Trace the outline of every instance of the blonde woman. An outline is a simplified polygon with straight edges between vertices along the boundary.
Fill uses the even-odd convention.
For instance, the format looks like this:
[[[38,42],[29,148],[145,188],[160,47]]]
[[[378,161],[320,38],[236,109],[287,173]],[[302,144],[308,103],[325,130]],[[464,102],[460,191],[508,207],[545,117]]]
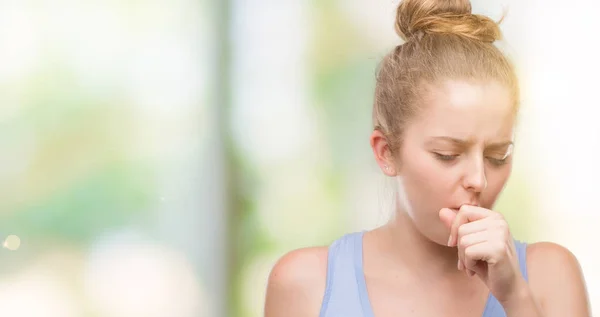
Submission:
[[[519,89],[514,67],[492,43],[501,37],[499,25],[487,17],[472,14],[470,2],[463,0],[404,0],[397,8],[396,30],[405,42],[386,55],[377,74],[373,113],[374,129],[370,141],[375,159],[384,174],[397,180],[396,212],[388,224],[371,231],[350,233],[340,238],[328,247],[305,248],[287,253],[274,267],[269,278],[265,308],[265,317],[397,317],[401,316],[490,317],[588,317],[590,312],[584,281],[577,259],[566,249],[553,243],[526,244],[513,239],[504,217],[492,209],[511,172],[514,126],[519,107]]]

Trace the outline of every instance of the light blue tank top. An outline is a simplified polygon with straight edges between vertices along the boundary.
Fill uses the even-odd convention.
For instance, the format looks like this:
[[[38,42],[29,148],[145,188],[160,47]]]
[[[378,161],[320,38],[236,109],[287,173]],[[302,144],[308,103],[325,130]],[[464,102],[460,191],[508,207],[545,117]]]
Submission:
[[[345,235],[332,243],[329,248],[326,284],[326,289],[319,317],[374,317],[371,305],[369,301],[367,291],[363,268],[363,232],[356,232]],[[506,317],[503,307],[491,293],[487,301],[482,317]],[[528,280],[526,265],[526,244],[515,240],[515,244],[521,273],[526,281]]]

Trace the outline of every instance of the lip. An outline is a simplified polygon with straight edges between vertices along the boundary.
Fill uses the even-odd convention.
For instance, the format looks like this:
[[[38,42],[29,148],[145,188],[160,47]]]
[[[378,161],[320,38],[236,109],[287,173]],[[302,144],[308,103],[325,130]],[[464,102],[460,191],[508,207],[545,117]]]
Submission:
[[[450,208],[456,210],[457,210],[457,211],[461,209],[462,207],[462,206],[466,205],[478,207],[481,205],[478,203],[464,203],[459,205],[457,206],[459,207]]]

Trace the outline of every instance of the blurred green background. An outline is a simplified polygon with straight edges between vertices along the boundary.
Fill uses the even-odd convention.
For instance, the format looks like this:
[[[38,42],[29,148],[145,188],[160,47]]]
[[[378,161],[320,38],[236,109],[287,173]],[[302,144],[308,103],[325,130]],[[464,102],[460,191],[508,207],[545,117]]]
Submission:
[[[9,237],[0,251],[0,315],[60,317],[261,316],[267,276],[277,258],[296,247],[328,244],[346,232],[372,228],[385,222],[391,208],[390,183],[377,171],[368,142],[375,71],[380,59],[400,41],[393,32],[395,1],[236,1],[147,0],[143,1],[87,0],[0,1],[0,210],[0,240]],[[524,82],[524,110],[520,124],[514,173],[496,208],[505,214],[516,238],[527,241],[552,240],[568,245],[581,259],[594,303],[598,302],[600,275],[587,269],[600,262],[597,256],[585,251],[590,237],[600,237],[592,224],[598,219],[591,206],[599,170],[593,160],[598,139],[599,129],[593,123],[593,108],[581,106],[570,116],[559,110],[565,102],[582,101],[590,92],[565,80],[582,76],[555,60],[566,51],[547,49],[551,45],[536,26],[559,14],[540,2],[474,1],[474,10],[498,18],[506,4],[512,9],[504,24],[506,39],[505,48],[517,63]],[[549,64],[561,76],[548,76]]]

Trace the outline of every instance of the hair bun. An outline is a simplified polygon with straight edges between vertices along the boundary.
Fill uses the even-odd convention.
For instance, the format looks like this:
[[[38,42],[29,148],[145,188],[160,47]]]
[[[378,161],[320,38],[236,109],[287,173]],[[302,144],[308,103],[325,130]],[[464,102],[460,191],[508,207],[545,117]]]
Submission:
[[[402,0],[397,9],[396,22],[395,28],[398,34],[403,40],[408,41],[416,37],[420,37],[426,34],[454,34],[481,41],[491,43],[502,38],[502,34],[499,27],[499,22],[495,22],[487,16],[471,14],[471,3],[467,0]]]

